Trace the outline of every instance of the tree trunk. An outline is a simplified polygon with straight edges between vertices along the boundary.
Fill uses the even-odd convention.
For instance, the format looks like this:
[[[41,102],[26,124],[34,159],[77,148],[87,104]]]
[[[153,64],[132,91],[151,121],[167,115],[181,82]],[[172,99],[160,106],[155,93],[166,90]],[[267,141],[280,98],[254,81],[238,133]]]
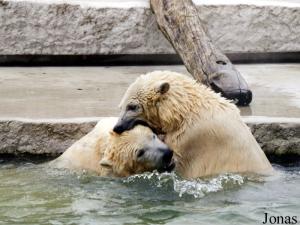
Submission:
[[[221,93],[224,97],[235,100],[236,100],[238,105],[248,105],[252,99],[252,94],[246,82],[241,75],[235,68],[227,57],[217,48],[213,45],[211,40],[206,34],[203,28],[197,9],[192,0],[150,0],[152,11],[155,13],[157,22],[160,29],[173,46],[182,59],[187,69],[195,79],[209,86],[216,91]]]

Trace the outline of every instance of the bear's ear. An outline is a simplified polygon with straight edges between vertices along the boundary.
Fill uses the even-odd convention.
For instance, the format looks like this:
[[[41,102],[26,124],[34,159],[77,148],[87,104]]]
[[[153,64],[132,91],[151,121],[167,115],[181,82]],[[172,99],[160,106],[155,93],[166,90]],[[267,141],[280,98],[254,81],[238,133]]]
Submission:
[[[112,163],[109,159],[105,158],[104,158],[100,161],[100,165],[106,168],[111,168],[112,167]]]
[[[157,88],[157,92],[161,94],[164,94],[169,91],[170,88],[170,84],[167,82],[163,82],[159,84]]]

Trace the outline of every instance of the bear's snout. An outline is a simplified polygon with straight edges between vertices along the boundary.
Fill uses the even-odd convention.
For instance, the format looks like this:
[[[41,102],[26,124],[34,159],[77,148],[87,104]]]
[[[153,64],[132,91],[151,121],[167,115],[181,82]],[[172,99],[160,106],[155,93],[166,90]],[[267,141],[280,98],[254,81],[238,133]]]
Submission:
[[[152,170],[156,170],[159,172],[171,172],[175,167],[175,163],[173,159],[173,152],[169,147],[160,147],[145,149],[140,149],[137,153],[137,159],[139,163],[151,165],[152,166],[150,166]]]
[[[125,116],[120,118],[115,126],[114,125],[113,131],[119,134],[121,134],[126,131],[133,129],[134,127],[138,125],[142,125],[151,128],[149,129],[153,129],[148,125],[148,123],[142,119],[133,117],[125,117]]]
[[[162,159],[163,163],[168,164],[171,162],[173,155],[173,151],[172,151],[169,149],[162,149],[164,150],[159,149],[164,152],[163,153]]]
[[[144,125],[145,123],[143,121],[133,117],[125,117],[125,116],[120,118],[115,126],[114,125],[113,131],[119,134],[120,134],[126,131],[133,129],[136,125],[141,124],[139,125]]]
[[[161,165],[161,167],[157,170],[160,172],[171,172],[175,167],[175,163],[173,159],[173,151],[171,149],[167,148],[163,149],[160,149],[158,150],[162,152]]]
[[[116,127],[112,128],[114,129],[112,130],[118,134],[120,134],[125,131],[124,126],[123,128],[122,124],[118,124],[114,126]]]

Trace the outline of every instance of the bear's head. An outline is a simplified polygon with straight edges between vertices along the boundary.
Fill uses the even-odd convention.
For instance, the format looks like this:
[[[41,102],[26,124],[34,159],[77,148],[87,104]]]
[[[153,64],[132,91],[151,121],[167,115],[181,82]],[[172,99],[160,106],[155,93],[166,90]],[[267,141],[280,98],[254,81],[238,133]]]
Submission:
[[[112,131],[111,130],[108,145],[100,162],[100,166],[107,168],[107,174],[119,177],[124,177],[145,172],[150,172],[156,170],[159,172],[169,172],[173,170],[175,166],[173,159],[173,151],[155,135],[150,128],[139,125],[128,131],[118,134]]]
[[[165,71],[157,71],[139,76],[133,84],[132,83],[126,92],[120,104],[121,112],[120,118],[114,128],[115,133],[120,133],[132,129],[135,125],[140,124],[150,127],[156,134],[162,134],[174,131],[180,127],[184,118],[189,115],[195,105],[198,104],[195,100],[199,99],[198,93],[195,93],[195,85],[199,85],[193,80],[184,75],[173,72]]]

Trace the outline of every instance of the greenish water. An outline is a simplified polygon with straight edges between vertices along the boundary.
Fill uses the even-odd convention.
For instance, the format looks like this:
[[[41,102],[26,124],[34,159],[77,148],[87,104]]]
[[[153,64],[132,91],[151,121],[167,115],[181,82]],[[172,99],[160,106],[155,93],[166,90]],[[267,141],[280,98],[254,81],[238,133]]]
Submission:
[[[31,163],[0,163],[0,224],[126,224],[256,224],[262,224],[265,212],[277,216],[297,216],[300,222],[300,167],[277,167],[278,175],[263,181],[259,181],[232,174],[222,175],[208,179],[188,181],[180,179],[174,174],[146,174],[123,179],[116,179],[100,178],[95,176],[83,174],[80,175],[64,171],[49,169],[45,164],[35,165]]]

